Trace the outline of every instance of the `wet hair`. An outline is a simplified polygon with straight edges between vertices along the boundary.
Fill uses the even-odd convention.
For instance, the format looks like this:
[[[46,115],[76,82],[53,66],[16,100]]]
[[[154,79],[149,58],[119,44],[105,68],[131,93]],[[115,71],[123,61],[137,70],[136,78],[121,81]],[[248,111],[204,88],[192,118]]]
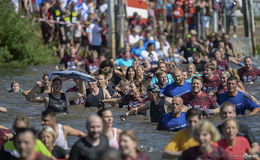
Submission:
[[[249,59],[253,59],[252,58],[251,56],[246,56],[245,58],[244,56],[244,61],[249,58]]]
[[[24,115],[19,115],[21,116],[17,116],[14,121],[13,124],[13,129],[15,130],[19,129],[15,127],[15,124],[19,121],[23,122],[24,124],[25,122],[26,128],[30,128],[31,126],[31,125],[30,121],[28,117]]]
[[[44,131],[45,132],[46,132],[52,135],[52,136],[55,140],[55,134],[53,128],[52,128],[48,126],[44,126],[39,133],[39,137],[41,137]]]
[[[34,139],[36,139],[36,131],[34,129],[30,128],[19,128],[18,130],[17,128],[16,134],[14,140],[15,141],[16,141],[18,136],[21,134],[26,133],[24,132],[28,132],[32,133]]]
[[[233,109],[231,110],[236,113],[236,110],[234,104],[231,103],[231,102],[225,101],[227,102],[222,103],[220,109],[220,114],[222,114],[223,110],[229,107]]]
[[[231,77],[236,77],[239,81],[240,78],[237,72],[237,70],[233,69],[229,69],[228,72],[229,72]]]
[[[104,60],[100,65],[100,69],[107,67],[109,67],[113,68],[114,66],[113,62],[112,61],[108,59],[109,60]]]
[[[43,74],[42,79],[43,81],[45,76],[46,76],[50,77],[49,76],[47,73]]]
[[[121,80],[118,85],[118,87],[125,86],[129,86],[130,82],[128,80],[124,79],[125,80]]]
[[[46,117],[50,116],[51,117],[55,117],[56,114],[54,114],[56,113],[50,110],[46,110],[42,112],[41,115],[42,117]]]
[[[130,138],[132,140],[136,142],[138,142],[138,139],[134,131],[132,130],[123,130],[120,134],[119,138],[120,136],[120,140],[122,136],[126,136]]]
[[[200,80],[203,85],[203,79],[199,76],[195,76],[192,78],[192,82],[195,80]]]
[[[106,108],[101,108],[103,109],[98,110],[97,114],[101,119],[103,117],[103,113],[107,111],[112,111]]]
[[[225,75],[229,78],[231,75],[228,71],[224,71],[220,73],[222,74],[220,75]]]
[[[164,70],[158,69],[155,73],[155,75],[157,78],[164,74],[166,74],[166,72],[162,71]]]
[[[216,142],[221,138],[221,136],[218,130],[212,123],[207,120],[202,120],[204,121],[200,121],[192,130],[192,134],[194,137],[196,141],[196,135],[202,131],[203,130],[210,133],[211,137],[211,141]]]
[[[201,58],[202,56],[203,55],[199,52],[197,51],[193,53],[193,56],[197,56]]]
[[[128,81],[129,79],[128,73],[130,69],[133,69],[135,73],[134,80],[136,77],[136,72],[135,68],[131,66],[132,67],[128,67],[126,71],[126,75],[125,76]]]
[[[235,80],[238,84],[238,78],[233,76],[232,76],[228,78],[227,82]]]
[[[202,111],[199,110],[195,108],[192,108],[190,109],[186,112],[186,117],[185,115],[186,120],[190,119],[191,117],[198,116],[200,120],[203,115]]]
[[[15,81],[13,81],[10,86],[12,90],[13,85],[17,83],[19,86],[19,83]]]
[[[53,83],[57,81],[61,82],[62,84],[62,81],[60,77],[57,77],[53,79],[52,82]]]
[[[215,69],[215,65],[214,64],[209,62],[210,63],[206,63],[204,66],[204,69],[210,68],[213,72]]]
[[[238,121],[237,120],[233,118],[228,118],[230,119],[227,119],[223,122],[221,128],[222,126],[222,129],[223,131],[229,122],[234,122],[236,124],[237,130],[239,126],[238,123]]]

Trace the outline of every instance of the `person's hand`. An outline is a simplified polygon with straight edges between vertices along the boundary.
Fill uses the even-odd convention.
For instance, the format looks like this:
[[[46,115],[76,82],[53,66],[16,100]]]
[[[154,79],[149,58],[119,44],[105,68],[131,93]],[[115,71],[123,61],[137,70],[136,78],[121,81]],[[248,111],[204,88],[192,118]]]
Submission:
[[[112,96],[113,98],[117,98],[122,96],[117,92],[115,92]]]
[[[44,86],[43,85],[42,81],[37,81],[36,84],[37,85],[40,87]]]
[[[0,112],[7,112],[7,109],[6,108],[1,106],[0,108]]]

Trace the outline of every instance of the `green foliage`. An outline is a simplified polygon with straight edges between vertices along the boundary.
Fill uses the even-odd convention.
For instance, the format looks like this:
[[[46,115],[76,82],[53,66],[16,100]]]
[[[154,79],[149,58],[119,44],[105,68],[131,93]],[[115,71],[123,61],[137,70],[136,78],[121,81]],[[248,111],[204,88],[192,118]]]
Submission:
[[[0,11],[1,9],[0,18],[0,66],[7,65],[24,66],[29,65],[33,65],[49,63],[53,62],[55,60],[54,56],[50,47],[44,45],[40,36],[37,36],[37,32],[39,32],[39,26],[33,25],[31,20],[27,18],[21,18],[21,15],[17,14],[12,8],[9,2],[5,0],[0,0]]]

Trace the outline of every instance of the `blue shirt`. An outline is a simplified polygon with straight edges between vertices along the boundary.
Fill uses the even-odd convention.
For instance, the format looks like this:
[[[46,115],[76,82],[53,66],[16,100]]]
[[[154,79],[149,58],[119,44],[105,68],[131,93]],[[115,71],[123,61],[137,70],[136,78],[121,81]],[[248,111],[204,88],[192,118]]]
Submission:
[[[137,46],[132,49],[132,53],[139,58],[141,56],[141,52],[145,50],[145,46],[144,46],[141,48],[138,47],[140,46]]]
[[[172,117],[172,113],[168,113],[163,115],[160,119],[158,123],[157,130],[172,131],[174,132],[182,129],[187,127],[185,116],[187,114],[184,112],[182,112],[180,117]]]
[[[240,91],[239,90],[236,96],[229,96],[227,92],[221,94],[217,96],[217,101],[219,104],[220,105],[225,102],[227,101],[233,104],[236,108],[236,114],[239,115],[245,115],[245,111],[246,109],[251,111],[255,108],[259,108],[259,106],[249,98],[249,96],[244,93]]]
[[[128,67],[133,66],[134,59],[130,59],[126,60],[122,58],[118,58],[117,60],[116,58],[115,64],[118,66],[123,66]]]
[[[175,83],[173,83],[167,86],[164,90],[163,94],[168,97],[173,97],[180,96],[191,91],[192,91],[192,87],[189,83],[185,81],[183,85],[181,86],[179,86]]]
[[[171,74],[168,74],[166,75],[167,81],[166,85],[170,85],[171,84],[174,82],[174,79],[173,79]],[[153,84],[157,84],[158,82],[158,80],[156,76],[154,76],[151,80],[150,84],[151,82],[152,86]]]

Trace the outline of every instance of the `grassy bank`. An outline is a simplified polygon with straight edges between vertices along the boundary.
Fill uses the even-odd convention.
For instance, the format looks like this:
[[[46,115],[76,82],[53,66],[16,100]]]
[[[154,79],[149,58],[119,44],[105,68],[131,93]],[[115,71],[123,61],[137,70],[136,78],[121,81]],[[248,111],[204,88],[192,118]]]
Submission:
[[[40,31],[40,28],[38,24],[34,25],[32,24],[32,20],[28,18],[23,18],[13,10],[11,5],[5,0],[0,0],[0,8],[1,12],[0,17],[0,66],[25,66],[32,65],[45,64],[52,63],[56,61],[56,59],[53,54],[53,51],[50,46],[44,45],[42,39],[36,33]]]

